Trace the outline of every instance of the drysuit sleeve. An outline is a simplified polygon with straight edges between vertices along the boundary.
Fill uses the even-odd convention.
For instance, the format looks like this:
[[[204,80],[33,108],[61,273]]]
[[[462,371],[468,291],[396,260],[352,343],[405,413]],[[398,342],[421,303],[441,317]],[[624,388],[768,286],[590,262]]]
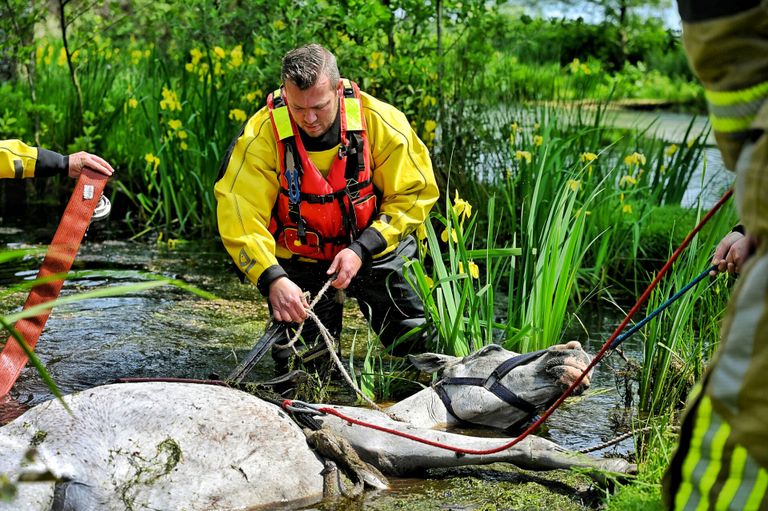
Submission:
[[[279,167],[274,136],[267,108],[263,108],[248,120],[242,132],[230,148],[222,166],[222,175],[215,184],[214,191],[217,202],[217,223],[222,242],[240,271],[264,293],[268,292],[268,284],[286,273],[277,263],[275,241],[268,229],[274,204],[279,190],[278,171]]]
[[[0,140],[0,178],[14,178],[19,179],[23,178],[44,177],[67,174],[69,164],[68,157],[49,150],[29,146],[18,140]]]
[[[390,105],[363,93],[363,105],[369,142],[371,148],[373,184],[380,194],[380,202],[378,215],[369,228],[363,231],[356,241],[369,255],[374,256],[392,251],[403,238],[411,233],[425,221],[439,194],[428,150],[411,127],[405,115]]]

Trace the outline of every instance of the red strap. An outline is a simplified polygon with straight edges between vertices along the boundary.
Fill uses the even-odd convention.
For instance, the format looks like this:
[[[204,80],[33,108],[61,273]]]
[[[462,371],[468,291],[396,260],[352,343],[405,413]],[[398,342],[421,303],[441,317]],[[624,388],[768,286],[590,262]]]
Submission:
[[[107,176],[84,169],[77,183],[37,276],[38,279],[57,274],[67,274],[70,269],[107,181]],[[17,379],[28,360],[26,354],[13,336],[9,337],[0,355],[0,401],[7,394]],[[24,305],[24,309],[55,300],[58,296],[64,283],[63,278],[39,284],[32,288]],[[36,316],[19,320],[14,327],[22,336],[33,350],[51,311],[50,309]]]

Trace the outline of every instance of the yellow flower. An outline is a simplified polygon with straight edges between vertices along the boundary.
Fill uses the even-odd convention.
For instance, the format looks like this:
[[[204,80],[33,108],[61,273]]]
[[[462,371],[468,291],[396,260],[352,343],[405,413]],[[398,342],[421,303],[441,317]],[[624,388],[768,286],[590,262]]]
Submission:
[[[479,279],[479,267],[472,261],[468,262],[470,276],[475,279]],[[461,260],[458,264],[458,272],[461,274],[465,274],[463,263]]]
[[[165,87],[163,87],[162,92],[163,100],[160,101],[160,105],[162,110],[166,110],[173,111],[177,110],[181,111],[182,109],[181,103],[179,101],[176,92]]]
[[[628,156],[624,158],[624,162],[626,165],[631,166],[634,164],[645,165],[646,159],[644,155],[640,153],[635,152]]]
[[[418,240],[423,240],[427,238],[427,232],[426,228],[425,223],[420,223],[422,224],[419,224],[416,230],[416,235]]]
[[[578,58],[574,58],[572,62],[569,64],[570,72],[574,74],[578,73],[578,72],[581,68],[581,63],[579,59]]]
[[[665,155],[670,157],[674,155],[677,151],[679,147],[675,144],[670,144],[672,145],[667,146],[664,151]]]
[[[138,101],[134,98],[130,98],[128,101],[128,106],[131,108],[136,108],[138,105]]]
[[[424,279],[430,289],[434,287],[434,282],[432,278],[426,275],[425,274]]]
[[[286,23],[281,20],[277,20],[272,23],[272,24],[275,29],[279,31],[283,31],[286,27]]]
[[[262,96],[263,96],[263,93],[261,89],[257,89],[256,91],[251,92],[246,95],[246,99],[249,103],[253,103],[257,101],[260,101]]]
[[[183,150],[187,150],[188,148],[188,146],[186,142],[181,142],[180,147]]]
[[[203,54],[199,49],[195,48],[189,51],[192,58],[191,64],[193,66],[197,65],[200,61],[203,55]]]
[[[437,103],[437,99],[434,97],[429,95],[425,95],[422,100],[422,106],[427,107],[431,106],[435,106]]]
[[[515,159],[519,161],[520,160],[524,158],[527,163],[531,163],[532,159],[532,156],[530,152],[526,151],[517,150],[515,153]]]
[[[217,58],[222,59],[226,56],[226,53],[224,49],[218,46],[216,46],[212,49],[214,53]]]
[[[131,59],[132,63],[134,66],[139,64],[144,53],[140,50],[132,50],[131,53]]]
[[[247,115],[243,110],[239,109],[232,109],[229,113],[229,119],[234,121],[243,122],[247,119]]]
[[[543,137],[539,135],[534,135],[533,138],[533,145],[537,147],[542,145],[543,141]]]
[[[449,234],[448,229],[446,229],[442,232],[441,237],[442,241],[447,243],[449,238]],[[451,229],[450,236],[454,243],[458,242],[457,236],[455,230]]]
[[[587,64],[581,64],[580,68],[583,74],[587,75],[591,74],[591,71]]]
[[[583,163],[588,163],[593,161],[597,159],[598,155],[594,153],[590,152],[583,152],[580,157],[580,161]]]
[[[580,189],[581,185],[581,183],[579,180],[569,179],[567,183],[567,185],[572,191],[576,192]]]
[[[472,205],[466,201],[460,198],[458,190],[456,190],[452,208],[457,218],[461,219],[461,221],[468,219],[471,215],[472,209]]]
[[[666,165],[664,165],[662,164],[659,169],[659,171],[662,175],[663,174],[665,173],[667,168]]]
[[[540,123],[536,122],[535,124],[534,122],[533,129],[534,131],[538,131],[540,127]]]
[[[380,52],[372,52],[369,61],[369,68],[375,70],[383,66],[385,62],[384,53]]]
[[[64,67],[67,65],[67,57],[65,49],[62,47],[59,52],[57,63],[59,66]]]
[[[192,63],[186,63],[185,66],[186,71],[190,72],[194,72],[195,67],[194,66]]]
[[[147,153],[145,156],[145,160],[148,164],[152,165],[154,170],[158,170],[157,169],[160,163],[160,159],[158,157],[151,153]]]
[[[437,124],[434,120],[428,120],[426,121],[425,122],[424,129],[426,133],[430,133],[435,131]]]
[[[623,188],[627,186],[627,185],[632,186],[636,184],[637,184],[637,179],[630,175],[625,175],[620,178],[619,185],[619,187]]]
[[[241,45],[237,45],[231,50],[230,55],[230,61],[227,65],[231,68],[235,68],[238,67],[242,64],[243,60],[243,53]]]
[[[173,120],[168,121],[168,126],[174,130],[175,131],[181,128],[182,126],[182,121],[177,119],[173,119]]]
[[[186,131],[184,130],[179,130],[176,134],[179,139],[184,140],[188,138],[188,135]]]
[[[624,204],[622,207],[622,212],[625,214],[631,214],[633,210],[631,205],[629,204]]]
[[[520,129],[520,128],[517,122],[513,122],[510,126],[511,130],[511,132],[513,135],[517,133]]]

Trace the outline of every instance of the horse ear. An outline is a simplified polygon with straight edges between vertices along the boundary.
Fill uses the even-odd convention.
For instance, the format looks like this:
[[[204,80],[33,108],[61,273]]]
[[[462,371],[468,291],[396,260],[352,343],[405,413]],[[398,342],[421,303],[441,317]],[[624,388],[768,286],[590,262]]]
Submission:
[[[424,354],[412,355],[408,355],[410,362],[417,368],[423,371],[433,373],[441,370],[448,366],[458,362],[462,359],[453,356],[431,353],[422,353]]]

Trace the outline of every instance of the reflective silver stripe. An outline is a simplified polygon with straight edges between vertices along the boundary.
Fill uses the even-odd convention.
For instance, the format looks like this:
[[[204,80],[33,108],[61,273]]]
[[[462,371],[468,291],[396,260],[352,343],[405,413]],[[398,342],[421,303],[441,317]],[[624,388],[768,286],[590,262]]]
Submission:
[[[17,179],[21,179],[23,176],[23,164],[21,160],[14,160],[14,168],[15,172],[14,177]]]
[[[709,424],[705,433],[702,438],[698,454],[699,458],[690,476],[689,482],[692,486],[692,490],[685,504],[684,511],[696,511],[699,507],[702,497],[708,497],[701,494],[703,480],[713,460],[712,454],[713,440],[723,425],[721,417],[710,408],[712,407],[707,407],[709,411]],[[700,408],[697,414],[705,412],[704,408]]]
[[[757,114],[766,99],[764,96],[753,100],[749,102],[726,105],[717,105],[708,101],[708,107],[710,114],[718,118],[748,118],[753,119]]]
[[[720,348],[721,352],[715,364],[708,387],[708,393],[734,415],[738,413],[738,396],[753,355],[755,338],[758,334],[757,327],[766,307],[764,300],[766,287],[768,287],[768,256],[763,256],[754,263],[736,297],[735,310],[725,341]]]
[[[761,469],[747,452],[744,467],[743,474],[741,477],[740,485],[730,505],[730,509],[737,510],[746,510],[748,498],[751,494]],[[744,449],[740,445],[739,449]]]

